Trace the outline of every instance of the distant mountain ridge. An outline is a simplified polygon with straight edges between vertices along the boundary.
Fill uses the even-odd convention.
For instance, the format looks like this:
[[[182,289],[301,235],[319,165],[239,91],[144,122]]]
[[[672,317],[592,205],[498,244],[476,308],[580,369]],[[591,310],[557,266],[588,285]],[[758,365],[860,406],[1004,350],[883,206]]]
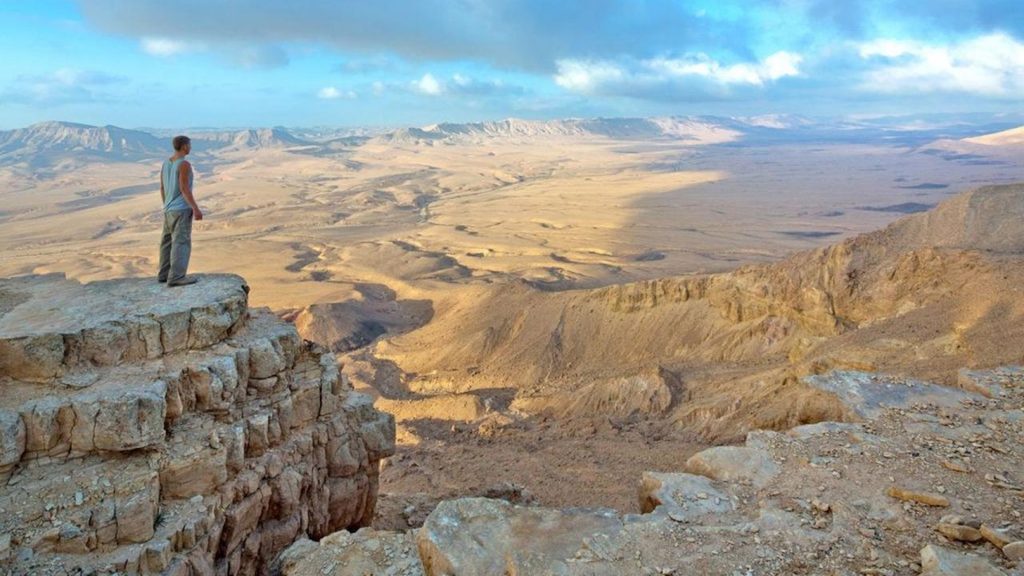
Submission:
[[[309,145],[312,143],[294,135],[282,127],[220,131],[208,132],[199,132],[192,135],[192,139],[197,146],[204,149],[214,149],[228,147],[244,149],[286,148],[288,147]]]
[[[170,137],[158,137],[148,132],[108,125],[98,126],[62,121],[47,121],[8,131],[0,131],[0,167],[24,163],[32,167],[50,166],[69,161],[103,160],[108,161],[137,161],[171,154]],[[196,152],[207,152],[231,149],[244,150],[267,149],[280,149],[313,144],[293,135],[284,128],[269,128],[199,132],[192,135]]]
[[[91,156],[107,159],[126,158],[141,158],[159,154],[167,148],[166,143],[148,133],[109,125],[100,127],[68,122],[53,121],[34,124],[28,127],[9,131],[0,131],[0,165],[26,161],[32,164],[46,163],[46,160],[68,155]]]
[[[182,131],[192,136],[196,153],[305,148],[304,152],[328,153],[361,145],[368,141],[401,145],[470,144],[501,140],[525,141],[537,138],[561,137],[645,141],[671,141],[701,145],[735,142],[739,140],[786,141],[840,135],[848,140],[869,139],[896,134],[874,124],[851,121],[831,125],[789,113],[745,117],[689,116],[594,118],[574,118],[543,120],[511,118],[493,121],[459,123],[449,122],[384,131],[377,129],[289,129],[281,127],[234,129],[203,128]],[[48,121],[13,130],[0,131],[0,166],[24,165],[32,169],[93,160],[130,162],[160,157],[170,152],[170,131],[161,129],[150,131],[58,121]],[[988,135],[949,141],[961,145],[1018,145],[1024,142],[1024,126]]]
[[[744,122],[731,119],[692,117],[657,117],[653,118],[577,118],[546,120],[530,120],[511,118],[495,121],[464,123],[443,123],[399,129],[379,137],[380,141],[392,143],[426,143],[442,141],[467,141],[500,138],[524,139],[542,137],[583,137],[594,136],[615,139],[665,139],[688,140],[703,142],[722,142],[734,140],[742,134],[739,129]]]

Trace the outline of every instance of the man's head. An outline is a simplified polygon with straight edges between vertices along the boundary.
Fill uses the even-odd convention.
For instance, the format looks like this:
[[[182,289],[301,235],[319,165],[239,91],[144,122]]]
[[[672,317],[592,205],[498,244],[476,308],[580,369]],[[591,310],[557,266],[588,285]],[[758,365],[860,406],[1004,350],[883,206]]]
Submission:
[[[175,151],[182,154],[186,154],[190,153],[191,149],[191,141],[189,137],[182,135],[173,137],[172,144]]]

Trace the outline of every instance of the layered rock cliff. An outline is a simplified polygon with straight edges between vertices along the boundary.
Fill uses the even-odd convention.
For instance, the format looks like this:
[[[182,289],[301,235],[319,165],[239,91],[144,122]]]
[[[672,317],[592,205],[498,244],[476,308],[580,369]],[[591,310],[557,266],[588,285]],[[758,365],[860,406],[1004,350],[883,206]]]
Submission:
[[[265,310],[247,308],[248,285],[234,275],[206,275],[194,286],[170,289],[149,279],[123,279],[83,284],[50,275],[0,280],[0,509],[0,570],[37,574],[93,573],[264,574],[278,553],[301,536],[318,538],[338,530],[369,525],[374,510],[379,461],[394,451],[394,420],[374,409],[370,397],[353,392],[329,352],[300,339],[294,328]]]
[[[1024,323],[1024,184],[983,187],[954,196],[931,211],[908,216],[881,230],[792,256],[773,264],[745,266],[727,273],[674,277],[587,290],[543,292],[526,285],[507,285],[490,291],[486,297],[464,299],[435,314],[427,326],[380,340],[371,352],[403,374],[395,383],[415,394],[432,395],[504,388],[515,391],[514,408],[533,414],[605,416],[588,406],[620,405],[618,381],[646,380],[651,401],[625,407],[636,414],[650,415],[714,442],[740,442],[749,429],[784,428],[825,419],[842,419],[843,406],[798,383],[802,377],[841,368],[882,372],[954,385],[960,367],[991,367],[1019,362]],[[380,370],[371,378],[385,381],[389,374]]]

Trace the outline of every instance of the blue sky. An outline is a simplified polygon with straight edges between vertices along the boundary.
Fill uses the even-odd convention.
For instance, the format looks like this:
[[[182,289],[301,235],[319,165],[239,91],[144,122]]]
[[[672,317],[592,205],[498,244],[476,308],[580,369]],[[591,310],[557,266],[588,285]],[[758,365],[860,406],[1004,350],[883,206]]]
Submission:
[[[517,117],[533,118],[689,114],[748,115],[794,113],[821,116],[897,115],[919,113],[1020,113],[1024,102],[1024,3],[1020,0],[399,0],[136,0],[0,1],[0,129],[51,119],[134,127],[407,125]]]

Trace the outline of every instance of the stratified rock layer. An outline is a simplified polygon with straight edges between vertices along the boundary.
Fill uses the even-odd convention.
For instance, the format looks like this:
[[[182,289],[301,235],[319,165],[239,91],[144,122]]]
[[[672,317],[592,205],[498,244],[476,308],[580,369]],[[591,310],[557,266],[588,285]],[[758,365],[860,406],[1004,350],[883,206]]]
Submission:
[[[265,310],[248,310],[245,280],[233,275],[204,275],[196,285],[172,289],[151,280],[121,279],[83,285],[52,275],[0,280],[0,477],[0,534],[6,546],[0,552],[0,567],[19,573],[111,572],[189,574],[263,574],[280,551],[302,536],[318,538],[341,529],[367,525],[373,516],[379,460],[394,451],[394,421],[374,409],[370,397],[353,392],[329,352],[300,339],[294,328]]]

